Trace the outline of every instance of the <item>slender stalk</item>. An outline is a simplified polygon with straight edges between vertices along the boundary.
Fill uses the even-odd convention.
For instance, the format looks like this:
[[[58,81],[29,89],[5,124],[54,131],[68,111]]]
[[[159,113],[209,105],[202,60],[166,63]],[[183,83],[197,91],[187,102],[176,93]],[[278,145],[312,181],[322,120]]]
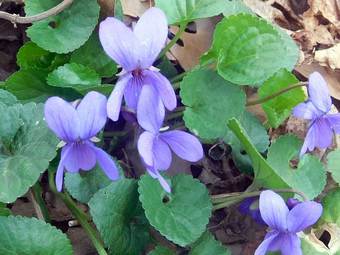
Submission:
[[[179,112],[174,112],[169,114],[166,118],[167,121],[180,117],[182,117],[184,113],[184,111],[177,111]]]
[[[32,195],[32,199],[33,197],[34,201],[33,203],[38,215],[39,213],[45,221],[46,222],[50,223],[51,221],[47,207],[42,197],[42,189],[39,182],[37,182],[31,189]],[[37,205],[38,207],[35,206]]]
[[[100,240],[99,235],[95,229],[90,225],[88,215],[78,208],[76,204],[71,197],[70,197],[68,193],[62,193],[57,191],[54,180],[54,175],[49,169],[49,185],[52,192],[62,200],[71,212],[73,215],[81,225],[91,240],[99,255],[107,255],[107,253],[103,245],[103,242]]]
[[[170,81],[173,85],[173,86],[178,83],[178,85],[175,85],[179,87],[179,82],[186,76],[188,72],[183,72],[179,74],[170,79]]]
[[[213,210],[215,210],[227,207],[237,203],[246,198],[252,197],[260,195],[262,191],[256,191],[252,192],[247,192],[239,193],[241,192],[224,194],[215,195],[211,196],[212,201],[214,205]],[[278,193],[295,193],[299,195],[304,201],[308,201],[308,199],[304,193],[300,191],[292,189],[274,189],[272,190]]]
[[[179,24],[179,30],[175,35],[173,38],[161,52],[159,56],[159,58],[163,57],[175,44],[181,36],[182,34],[185,30],[187,26],[188,22],[183,22]]]
[[[72,4],[73,0],[65,0],[59,4],[48,10],[32,16],[23,17],[16,14],[12,14],[2,11],[0,11],[0,18],[7,20],[13,23],[14,24],[20,23],[21,24],[26,24],[42,20],[47,18],[58,14],[68,7],[68,6]]]
[[[302,83],[295,84],[287,87],[271,95],[267,96],[263,98],[258,99],[249,101],[246,104],[246,106],[250,106],[254,105],[261,104],[270,100],[285,93],[297,88],[299,88],[307,85],[307,83],[305,82],[300,82]]]

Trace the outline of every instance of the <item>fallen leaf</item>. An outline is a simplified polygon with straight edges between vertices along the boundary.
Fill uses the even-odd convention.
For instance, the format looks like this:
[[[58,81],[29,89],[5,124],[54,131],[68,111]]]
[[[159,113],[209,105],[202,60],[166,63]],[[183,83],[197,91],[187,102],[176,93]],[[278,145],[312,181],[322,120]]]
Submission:
[[[340,43],[337,44],[330,48],[322,50],[319,50],[315,52],[315,60],[319,62],[321,64],[320,65],[332,68],[333,69],[340,69]]]
[[[154,4],[153,0],[121,0],[122,7],[123,11],[124,14],[133,17],[140,17],[146,10],[154,5]]]

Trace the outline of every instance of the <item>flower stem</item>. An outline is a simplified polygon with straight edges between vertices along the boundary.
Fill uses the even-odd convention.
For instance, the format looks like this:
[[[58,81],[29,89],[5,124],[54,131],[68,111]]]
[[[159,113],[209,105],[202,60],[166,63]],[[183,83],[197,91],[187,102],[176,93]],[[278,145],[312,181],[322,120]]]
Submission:
[[[297,84],[294,84],[283,89],[271,95],[267,96],[263,98],[258,99],[249,101],[246,104],[246,106],[250,106],[254,105],[261,104],[270,100],[285,93],[290,91],[291,90],[302,87],[307,85],[307,83],[305,82],[301,82]]]
[[[185,30],[187,26],[188,22],[181,22],[179,25],[179,30],[175,35],[173,38],[166,46],[161,52],[159,56],[159,58],[162,58],[175,44],[181,36],[182,34]]]
[[[212,210],[216,210],[230,206],[239,202],[246,198],[258,196],[260,195],[262,191],[255,191],[253,192],[240,192],[234,193],[220,194],[211,196],[211,199],[214,205]],[[273,189],[274,192],[281,193],[295,193],[299,195],[304,201],[308,201],[308,199],[304,193],[300,191],[292,189]]]
[[[47,207],[42,197],[42,189],[39,182],[37,182],[31,189],[32,195],[33,195],[32,197],[37,205],[42,216],[42,218],[46,221],[44,222],[50,223],[51,221]]]
[[[99,255],[107,255],[107,253],[103,245],[103,243],[99,237],[99,235],[95,229],[90,225],[89,221],[90,219],[87,214],[77,207],[76,203],[73,200],[68,193],[62,193],[57,191],[54,180],[54,174],[50,169],[49,171],[49,185],[52,192],[62,200],[71,212],[81,225],[91,240]]]

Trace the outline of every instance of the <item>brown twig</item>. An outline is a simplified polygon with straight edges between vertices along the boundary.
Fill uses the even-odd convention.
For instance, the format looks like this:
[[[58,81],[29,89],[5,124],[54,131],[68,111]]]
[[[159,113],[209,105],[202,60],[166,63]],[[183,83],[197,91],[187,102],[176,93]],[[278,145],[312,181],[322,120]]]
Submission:
[[[70,5],[73,3],[73,0],[64,0],[64,1],[52,8],[44,12],[31,16],[23,17],[16,14],[12,14],[2,11],[0,11],[0,18],[3,19],[7,20],[15,24],[19,23],[20,24],[26,24],[42,20],[47,18],[58,14],[68,7]]]

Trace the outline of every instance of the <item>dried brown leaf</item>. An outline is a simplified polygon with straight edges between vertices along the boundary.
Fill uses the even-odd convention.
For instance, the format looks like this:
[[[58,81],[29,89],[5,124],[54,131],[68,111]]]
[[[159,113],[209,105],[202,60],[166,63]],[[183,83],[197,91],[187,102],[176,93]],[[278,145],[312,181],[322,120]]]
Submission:
[[[149,8],[154,5],[153,0],[121,0],[122,7],[123,11],[124,14],[133,17],[139,17]]]
[[[340,69],[340,43],[337,44],[330,48],[322,50],[319,50],[315,52],[315,60],[319,62],[322,66],[330,67],[332,69]]]

